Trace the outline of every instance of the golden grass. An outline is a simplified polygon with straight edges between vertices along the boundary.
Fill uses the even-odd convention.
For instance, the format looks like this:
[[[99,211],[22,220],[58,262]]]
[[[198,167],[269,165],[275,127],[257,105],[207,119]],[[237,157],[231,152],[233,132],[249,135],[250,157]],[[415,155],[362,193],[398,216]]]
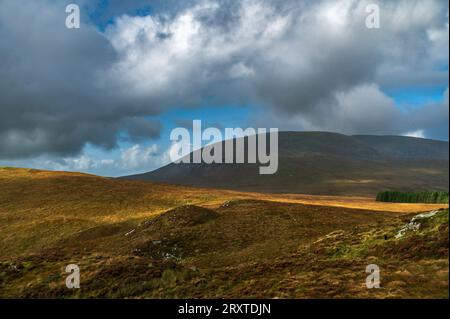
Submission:
[[[404,213],[426,211],[447,206],[449,205],[381,203],[371,198],[359,197],[268,194],[211,189],[205,189],[145,182],[110,179],[87,174],[67,172],[59,172],[14,168],[0,168],[0,256],[30,251],[43,245],[50,245],[66,236],[90,227],[125,222],[137,223],[175,207],[182,205],[192,204],[212,208],[218,207],[228,200],[251,199],[300,204]]]
[[[449,206],[444,205],[383,203],[364,197],[248,193],[224,190],[195,188],[136,181],[117,180],[79,173],[55,172],[0,167],[0,296],[53,297],[70,297],[63,284],[64,266],[69,262],[79,263],[84,270],[83,284],[90,289],[75,292],[74,297],[234,298],[239,297],[299,298],[322,297],[448,297],[448,261],[442,258],[448,255],[448,223],[425,237],[402,242],[395,241],[394,234],[410,217],[403,214],[426,211]],[[171,225],[171,217],[160,225],[145,227],[141,224],[164,212],[184,205],[195,205],[215,209],[218,218],[187,228],[179,224],[179,215],[171,213],[176,221]],[[374,259],[384,267],[387,290],[370,292],[363,287],[365,265]],[[177,261],[160,259],[147,252],[168,253],[181,252]],[[411,278],[423,278],[405,286],[403,267],[412,273]],[[142,248],[142,256],[134,253],[136,248]],[[131,230],[135,230],[132,236],[124,236]],[[163,242],[154,247],[153,241]],[[10,265],[18,266],[12,271]]]
[[[271,195],[267,197],[267,199],[276,201],[292,203],[325,206],[340,207],[379,211],[384,211],[402,213],[408,213],[433,210],[443,208],[449,208],[448,204],[432,204],[410,203],[397,203],[377,202],[374,198],[362,197],[338,196],[308,195],[300,195],[294,194],[292,195]],[[265,199],[264,195],[260,195],[262,199]]]

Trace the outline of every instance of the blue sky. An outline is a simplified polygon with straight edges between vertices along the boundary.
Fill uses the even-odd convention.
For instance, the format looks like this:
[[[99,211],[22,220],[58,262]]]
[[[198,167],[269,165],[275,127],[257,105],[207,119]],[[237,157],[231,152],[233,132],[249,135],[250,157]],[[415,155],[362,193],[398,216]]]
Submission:
[[[447,87],[441,87],[432,87],[428,88],[414,87],[407,87],[399,89],[390,90],[386,90],[385,93],[389,96],[393,98],[398,106],[400,107],[404,106],[419,107],[429,103],[439,103],[442,99],[442,97]]]
[[[147,1],[85,0],[73,1],[81,6],[81,29],[72,31],[64,27],[65,3],[46,0],[27,1],[27,5],[7,0],[0,3],[0,22],[7,27],[0,30],[0,55],[8,66],[0,69],[0,106],[4,115],[0,121],[0,165],[81,171],[110,176],[144,172],[168,163],[172,143],[169,138],[171,130],[200,118],[204,127],[276,127],[282,130],[317,130],[353,134],[395,134],[448,140],[448,5],[445,1],[403,2],[379,1],[382,24],[378,30],[365,27],[367,1],[349,0],[287,1],[231,0]]]

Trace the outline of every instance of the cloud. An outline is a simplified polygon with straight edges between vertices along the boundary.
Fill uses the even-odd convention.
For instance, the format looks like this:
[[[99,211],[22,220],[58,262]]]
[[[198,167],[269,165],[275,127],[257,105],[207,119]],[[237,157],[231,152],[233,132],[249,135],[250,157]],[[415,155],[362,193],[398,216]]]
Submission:
[[[403,135],[405,136],[419,138],[425,138],[424,130],[419,130],[411,132],[407,132]]]
[[[448,88],[439,103],[430,103],[418,108],[407,107],[403,109],[396,107],[394,100],[387,96],[375,85],[367,85],[358,87],[348,92],[337,94],[337,103],[331,115],[328,119],[332,119],[325,125],[337,131],[342,131],[346,133],[411,135],[414,133],[421,137],[448,138]],[[432,133],[438,129],[447,129],[438,135]],[[415,129],[411,133],[411,128]],[[348,129],[344,128],[348,125]]]
[[[449,61],[447,55],[441,51],[448,46],[448,7],[440,1],[421,1],[381,2],[382,26],[379,30],[365,28],[366,8],[370,1],[293,1],[283,2],[246,0],[225,9],[216,1],[204,1],[180,11],[169,19],[157,15],[141,17],[121,16],[105,33],[121,58],[112,69],[113,78],[120,79],[121,86],[139,96],[146,96],[157,105],[167,108],[173,105],[202,105],[206,101],[213,104],[242,103],[257,104],[271,108],[278,117],[301,117],[313,128],[323,127],[343,132],[383,133],[384,128],[395,133],[400,113],[393,100],[383,94],[384,88],[442,86],[448,86],[448,71],[437,68]],[[334,116],[339,118],[339,125],[334,121],[323,121]],[[368,120],[367,114],[375,115],[376,119]]]
[[[449,88],[447,87],[440,102],[429,103],[419,109],[410,111],[410,117],[402,120],[411,123],[410,126],[420,130],[424,130],[426,138],[430,138],[443,139],[448,140],[449,136]]]
[[[158,155],[158,149],[157,145],[153,145],[147,148],[143,148],[143,147],[139,145],[135,145],[123,151],[122,151],[120,159],[120,165],[121,165],[127,168],[131,168],[135,169],[149,164],[149,160],[150,162],[154,156]]]
[[[143,137],[158,137],[160,124],[135,118],[143,115],[136,105],[142,102],[115,94],[114,87],[105,75],[118,56],[109,41],[92,26],[83,24],[81,29],[67,29],[64,24],[66,14],[64,4],[45,0],[20,2],[7,0],[0,3],[0,61],[0,106],[2,114],[0,118],[0,158],[20,158],[37,156],[42,154],[71,155],[79,153],[88,142],[109,149],[116,147],[120,131],[127,131],[130,140],[137,140]]]
[[[44,155],[32,159],[20,160],[0,160],[0,166],[8,166],[36,168],[60,171],[80,171],[99,175],[115,177],[133,174],[137,172],[146,172],[170,163],[170,154],[172,147],[164,151],[160,151],[160,147],[156,144],[145,146],[141,144],[137,144],[124,148],[120,148],[117,155],[113,154],[109,155],[90,151],[85,151],[82,155],[56,158]]]
[[[296,128],[321,129],[352,133],[401,133],[420,130],[437,137],[449,123],[440,117],[448,113],[448,101],[424,106],[423,110],[403,112],[383,91],[395,87],[448,87],[448,3],[444,1],[379,1],[381,9],[381,29],[365,28],[366,5],[373,1],[339,0],[302,1],[214,0],[153,2],[146,15],[138,14],[136,10],[146,6],[146,2],[136,0],[129,3],[112,1],[103,14],[97,13],[99,2],[80,1],[85,11],[103,22],[115,16],[102,33],[83,16],[81,30],[69,30],[64,27],[65,12],[63,3],[48,0],[22,1],[5,0],[0,2],[0,109],[0,158],[11,159],[34,157],[47,154],[64,157],[76,157],[86,144],[109,149],[117,148],[120,141],[138,143],[145,139],[159,137],[162,125],[152,118],[172,108],[231,105],[256,105],[272,116],[270,124],[288,122]]]
[[[400,109],[396,104],[394,100],[381,91],[377,84],[364,84],[349,90],[335,93],[331,100],[332,104],[319,104],[315,107],[314,112],[307,116],[301,114],[280,116],[271,112],[260,113],[254,120],[255,125],[261,127],[278,127],[284,130],[313,130],[338,132],[348,134],[406,135],[448,140],[448,132],[449,102],[448,88],[444,93],[441,101],[426,104],[420,107],[407,107]]]

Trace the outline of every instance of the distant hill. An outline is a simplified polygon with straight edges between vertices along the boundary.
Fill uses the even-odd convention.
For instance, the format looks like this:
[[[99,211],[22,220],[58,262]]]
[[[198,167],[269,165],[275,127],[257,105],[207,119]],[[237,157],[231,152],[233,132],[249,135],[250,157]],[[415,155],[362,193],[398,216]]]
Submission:
[[[248,191],[283,193],[325,194],[338,195],[367,195],[374,196],[378,191],[393,189],[409,191],[416,190],[448,190],[449,176],[449,142],[398,136],[379,136],[363,135],[349,136],[335,133],[319,132],[279,132],[279,171],[273,175],[259,175],[259,164],[171,164],[149,173],[123,177],[127,179],[145,180],[193,186],[221,188]]]
[[[377,151],[386,156],[401,158],[430,159],[438,159],[449,160],[449,146],[448,142],[427,139],[399,136],[384,136],[362,135],[357,135],[353,137],[377,150]]]

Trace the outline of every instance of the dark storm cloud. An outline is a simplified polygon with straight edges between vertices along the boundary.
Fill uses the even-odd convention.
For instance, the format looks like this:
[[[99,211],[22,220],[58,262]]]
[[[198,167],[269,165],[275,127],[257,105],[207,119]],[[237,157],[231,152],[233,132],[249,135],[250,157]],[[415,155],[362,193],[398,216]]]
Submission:
[[[133,140],[143,140],[149,137],[160,137],[160,132],[162,128],[161,123],[157,121],[147,120],[141,117],[134,117],[124,120],[124,126],[126,131],[129,137]]]
[[[11,158],[26,157],[44,153],[67,154],[77,154],[87,142],[110,149],[116,145],[118,132],[122,129],[127,129],[131,139],[146,137],[158,137],[160,124],[145,122],[149,126],[144,128],[143,120],[130,119],[129,116],[140,113],[135,100],[116,96],[114,88],[104,76],[117,57],[109,41],[91,26],[85,25],[77,30],[65,28],[65,7],[61,1],[59,5],[49,1],[3,1],[0,5],[0,61],[0,102],[2,113],[0,120],[0,158]]]

